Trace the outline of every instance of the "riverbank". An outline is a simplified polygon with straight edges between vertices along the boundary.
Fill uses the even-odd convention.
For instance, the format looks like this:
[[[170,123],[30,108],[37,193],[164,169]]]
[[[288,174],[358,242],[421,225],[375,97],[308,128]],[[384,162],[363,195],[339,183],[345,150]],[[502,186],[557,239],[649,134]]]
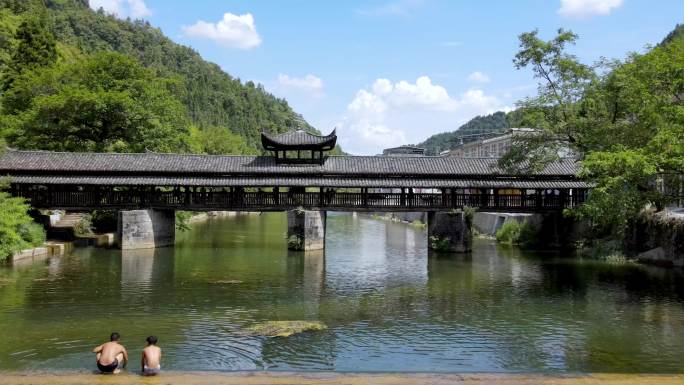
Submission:
[[[591,375],[579,375],[495,374],[407,374],[315,373],[267,372],[235,372],[227,373],[205,372],[165,372],[157,377],[142,377],[134,374],[106,375],[83,373],[60,373],[56,374],[38,373],[20,373],[0,373],[0,382],[5,385],[68,385],[109,384],[114,385],[145,384],[221,385],[288,385],[292,384],[305,385],[363,385],[367,384],[380,385],[460,384],[485,385],[493,384],[516,385],[548,384],[559,385],[625,385],[629,384],[652,385],[665,385],[684,384],[684,375],[595,374]]]

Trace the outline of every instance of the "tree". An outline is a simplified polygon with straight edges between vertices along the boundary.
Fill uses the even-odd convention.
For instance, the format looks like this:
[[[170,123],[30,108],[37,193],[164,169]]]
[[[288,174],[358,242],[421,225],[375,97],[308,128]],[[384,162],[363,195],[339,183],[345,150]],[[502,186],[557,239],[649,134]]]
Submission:
[[[135,59],[116,53],[98,53],[75,63],[64,63],[51,67],[40,68],[20,76],[2,100],[3,118],[5,125],[10,128],[8,138],[11,145],[27,149],[42,149],[64,151],[109,151],[142,152],[148,150],[162,152],[185,152],[187,148],[184,140],[188,135],[185,109],[171,91],[174,85],[174,80],[155,76],[152,71],[141,66]]]
[[[525,99],[518,103],[518,107],[523,111],[523,116],[518,118],[534,127],[542,130],[536,135],[527,135],[517,138],[518,143],[501,159],[501,165],[509,169],[524,171],[533,171],[541,168],[550,161],[557,159],[560,147],[568,145],[582,155],[586,150],[586,126],[582,102],[588,91],[598,80],[593,67],[580,63],[576,57],[566,52],[566,46],[576,43],[578,36],[570,31],[559,29],[557,36],[547,42],[539,38],[537,30],[519,35],[520,49],[513,61],[517,69],[531,68],[535,78],[539,79],[538,91],[535,97]]]
[[[25,72],[40,67],[49,66],[56,62],[57,58],[57,51],[55,38],[47,24],[47,16],[42,12],[37,16],[30,16],[21,23],[18,28],[15,37],[18,43],[14,51],[8,64],[7,72],[4,77],[2,86],[4,91],[9,89],[16,78]]]
[[[203,129],[193,126],[190,129],[190,139],[189,137],[190,148],[193,153],[201,153],[213,155],[228,155],[257,154],[256,150],[248,146],[243,137],[233,133],[228,129],[224,127],[219,127],[213,126]]]
[[[684,39],[673,39],[668,43],[651,49],[645,54],[630,54],[625,61],[603,61],[593,66],[582,64],[573,56],[565,52],[567,44],[574,43],[577,37],[572,32],[559,30],[558,36],[549,41],[539,40],[536,31],[520,35],[521,49],[513,61],[518,69],[530,67],[540,82],[537,96],[519,102],[522,119],[541,129],[538,135],[521,138],[501,160],[502,166],[523,171],[540,167],[557,157],[559,146],[570,146],[582,164],[581,176],[597,185],[590,194],[588,202],[573,214],[591,219],[601,228],[620,236],[646,205],[662,206],[667,200],[656,188],[660,173],[684,173]]]

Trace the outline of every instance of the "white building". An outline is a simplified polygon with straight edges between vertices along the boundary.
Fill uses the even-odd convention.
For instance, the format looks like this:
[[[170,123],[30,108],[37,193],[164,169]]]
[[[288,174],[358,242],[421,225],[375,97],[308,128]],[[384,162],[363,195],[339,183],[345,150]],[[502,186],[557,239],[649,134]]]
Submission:
[[[498,136],[486,138],[462,144],[456,148],[447,152],[445,155],[466,158],[500,158],[506,153],[511,146],[516,136],[534,134],[538,130],[530,128],[509,128],[502,134]]]

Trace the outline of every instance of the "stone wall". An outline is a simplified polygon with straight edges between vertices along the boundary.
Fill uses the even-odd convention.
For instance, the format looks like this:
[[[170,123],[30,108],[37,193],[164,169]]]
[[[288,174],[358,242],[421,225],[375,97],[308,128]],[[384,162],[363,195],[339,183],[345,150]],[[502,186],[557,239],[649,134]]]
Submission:
[[[665,266],[673,266],[684,267],[684,215],[680,215],[675,212],[663,211],[657,213],[653,212],[645,212],[631,228],[625,240],[625,250],[640,262],[655,264]]]
[[[130,249],[139,249],[160,247],[173,246],[175,242],[175,212],[171,210],[121,210],[119,214],[117,238],[120,248],[125,250]]]
[[[287,212],[288,232],[288,248],[292,250],[319,250],[325,248],[326,216],[326,211],[292,210]]]
[[[463,253],[472,251],[472,238],[471,225],[470,221],[466,219],[466,214],[462,212],[428,212],[428,244],[431,249],[442,252],[454,252]]]

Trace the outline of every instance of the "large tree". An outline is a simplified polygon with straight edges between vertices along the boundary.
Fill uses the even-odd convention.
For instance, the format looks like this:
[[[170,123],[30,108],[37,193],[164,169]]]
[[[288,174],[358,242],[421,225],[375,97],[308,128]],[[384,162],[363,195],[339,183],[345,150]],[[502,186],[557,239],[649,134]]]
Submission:
[[[571,32],[559,30],[556,37],[548,41],[540,39],[536,30],[520,35],[521,49],[513,61],[517,68],[530,68],[540,81],[537,95],[519,102],[519,106],[525,123],[541,129],[539,134],[520,138],[501,161],[503,167],[525,171],[540,167],[558,157],[560,147],[569,147],[582,163],[582,175],[596,184],[587,203],[575,214],[594,220],[595,224],[620,234],[646,205],[662,206],[666,199],[657,188],[659,180],[667,173],[684,173],[684,39],[674,39],[643,54],[632,54],[624,61],[603,61],[593,66],[581,63],[566,51],[567,45],[576,42],[577,36]]]
[[[3,117],[5,125],[10,128],[8,138],[11,145],[27,149],[42,149],[66,151],[116,151],[139,152],[147,150],[162,152],[184,152],[187,146],[184,140],[188,135],[186,113],[183,106],[170,90],[174,87],[174,80],[157,77],[152,71],[141,66],[135,59],[116,53],[98,53],[75,63],[64,63],[27,72],[17,78],[2,100]]]

